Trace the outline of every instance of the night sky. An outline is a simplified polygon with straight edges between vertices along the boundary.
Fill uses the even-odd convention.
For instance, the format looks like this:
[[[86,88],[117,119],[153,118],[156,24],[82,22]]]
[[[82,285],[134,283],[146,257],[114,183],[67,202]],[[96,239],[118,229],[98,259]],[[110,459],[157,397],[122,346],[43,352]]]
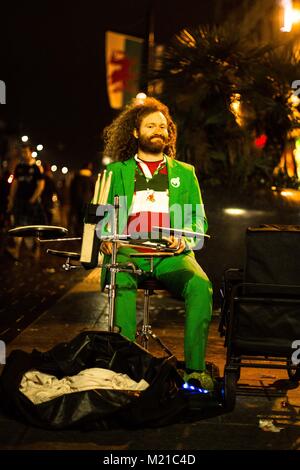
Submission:
[[[45,147],[45,157],[52,162],[65,163],[71,166],[78,167],[82,161],[91,160],[96,162],[101,145],[101,135],[104,126],[110,123],[114,116],[109,106],[106,90],[104,31],[109,30],[144,37],[147,26],[147,13],[150,3],[154,9],[156,43],[165,43],[184,26],[213,22],[214,0],[150,0],[113,0],[107,5],[102,1],[95,2],[87,1],[78,3],[67,1],[45,0],[37,2],[29,1],[8,1],[6,6],[1,5],[0,56],[0,79],[6,81],[7,95],[7,105],[1,105],[0,114],[8,123],[8,130],[30,135],[35,144],[42,143]],[[222,1],[222,7],[226,9],[231,2]]]

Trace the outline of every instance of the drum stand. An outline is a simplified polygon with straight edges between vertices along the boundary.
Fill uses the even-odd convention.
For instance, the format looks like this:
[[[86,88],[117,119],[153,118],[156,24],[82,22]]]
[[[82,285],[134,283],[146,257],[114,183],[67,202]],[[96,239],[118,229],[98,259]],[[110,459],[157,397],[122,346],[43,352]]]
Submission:
[[[115,302],[116,290],[116,272],[129,272],[136,275],[149,274],[153,274],[153,263],[154,257],[163,256],[174,256],[173,252],[165,252],[160,251],[151,253],[138,253],[130,255],[133,258],[143,257],[150,259],[150,271],[144,271],[135,267],[134,263],[127,263],[125,266],[116,262],[118,247],[118,243],[121,238],[117,233],[119,214],[119,197],[115,195],[114,200],[113,233],[113,237],[109,240],[112,244],[112,251],[111,264],[107,264],[106,267],[110,272],[110,283],[108,287],[109,318],[108,322],[109,326],[109,331],[114,331]],[[137,333],[137,338],[140,338],[142,346],[148,350],[148,345],[150,337],[156,341],[169,356],[173,355],[171,351],[167,348],[157,335],[153,333],[149,318],[150,302],[150,296],[154,293],[154,288],[160,288],[159,284],[153,277],[148,279],[146,279],[142,287],[144,290],[144,299],[143,322],[141,329]]]
[[[136,275],[149,274],[153,274],[153,261],[154,257],[163,256],[174,256],[173,252],[162,251],[166,245],[157,244],[157,251],[132,254],[131,257],[142,257],[150,259],[150,271],[145,271],[136,268],[135,264],[130,262],[125,264],[117,263],[117,255],[119,242],[124,240],[126,236],[117,234],[119,214],[119,197],[115,195],[112,226],[113,232],[110,236],[101,237],[102,241],[108,241],[112,243],[112,248],[111,263],[98,266],[105,267],[110,271],[110,282],[108,286],[108,331],[112,332],[115,331],[114,325],[116,292],[116,274],[119,272],[128,272]],[[150,298],[155,289],[162,289],[154,277],[150,277],[144,281],[142,288],[144,289],[144,302],[143,323],[141,328],[136,335],[141,341],[142,346],[148,350],[149,337],[153,338],[169,356],[173,356],[171,352],[158,337],[153,333],[149,320]],[[26,237],[30,236],[36,238],[41,242],[51,242],[80,240],[80,237],[65,238],[68,230],[62,227],[33,225],[31,226],[17,227],[9,231],[10,235]],[[80,253],[50,249],[47,249],[47,253],[60,257],[66,258],[66,262],[62,266],[64,270],[69,271],[74,269],[82,266],[70,264],[72,260],[80,261]]]

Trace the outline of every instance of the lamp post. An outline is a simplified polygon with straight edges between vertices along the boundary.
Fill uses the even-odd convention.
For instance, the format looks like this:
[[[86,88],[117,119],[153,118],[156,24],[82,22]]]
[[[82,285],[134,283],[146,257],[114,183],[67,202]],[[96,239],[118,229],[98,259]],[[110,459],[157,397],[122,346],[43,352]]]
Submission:
[[[284,25],[279,29],[283,32],[291,32],[293,25],[294,24],[300,22],[300,11],[294,8],[293,9],[293,4],[292,0],[281,0],[281,6],[283,7],[284,11]]]
[[[144,39],[142,70],[140,84],[140,89],[147,94],[151,94],[151,85],[149,85],[149,73],[153,65],[154,55],[155,42],[154,33],[154,4],[153,0],[148,3],[148,8],[146,18],[146,25]]]

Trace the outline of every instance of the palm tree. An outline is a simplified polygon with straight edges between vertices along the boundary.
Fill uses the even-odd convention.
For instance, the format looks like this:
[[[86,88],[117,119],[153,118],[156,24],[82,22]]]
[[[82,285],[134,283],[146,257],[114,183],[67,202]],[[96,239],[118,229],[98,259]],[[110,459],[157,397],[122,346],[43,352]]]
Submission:
[[[291,51],[272,45],[252,46],[247,36],[243,36],[229,24],[218,27],[201,26],[185,29],[175,36],[165,50],[160,69],[153,71],[152,78],[163,82],[163,90],[160,97],[168,103],[176,119],[179,130],[178,150],[180,158],[195,165],[202,179],[208,180],[212,185],[221,184],[224,179],[232,186],[243,186],[253,180],[271,181],[274,168],[278,162],[289,130],[298,123],[293,122],[291,107],[288,100],[292,92],[291,84],[294,79],[300,76],[300,66],[294,59]],[[261,134],[267,134],[267,144],[262,152],[254,146],[254,139]]]

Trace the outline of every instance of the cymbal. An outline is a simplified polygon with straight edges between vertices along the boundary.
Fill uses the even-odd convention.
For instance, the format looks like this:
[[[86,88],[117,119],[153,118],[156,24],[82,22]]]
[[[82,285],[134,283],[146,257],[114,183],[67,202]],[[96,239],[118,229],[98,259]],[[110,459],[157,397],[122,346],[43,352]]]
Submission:
[[[26,226],[20,226],[13,228],[8,231],[9,234],[15,237],[34,237],[46,239],[53,238],[59,238],[60,236],[64,236],[68,233],[68,229],[59,226],[37,225],[30,225]]]
[[[80,258],[80,253],[64,251],[51,249],[47,249],[47,253],[58,257],[69,258],[75,260],[79,260]]]

